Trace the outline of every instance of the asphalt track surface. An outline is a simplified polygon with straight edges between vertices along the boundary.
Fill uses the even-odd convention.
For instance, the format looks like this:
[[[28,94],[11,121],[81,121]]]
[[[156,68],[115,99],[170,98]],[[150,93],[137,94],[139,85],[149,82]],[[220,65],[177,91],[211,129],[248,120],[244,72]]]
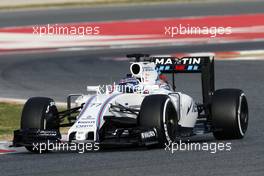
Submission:
[[[0,170],[2,176],[13,175],[65,175],[63,176],[73,175],[167,175],[260,175],[264,174],[263,122],[264,123],[263,115],[264,66],[264,61],[216,61],[216,88],[223,88],[231,87],[236,88],[240,88],[244,90],[248,99],[250,114],[249,128],[246,136],[243,140],[221,141],[223,142],[232,142],[232,151],[219,151],[214,154],[207,151],[179,151],[172,154],[162,149],[147,150],[145,149],[117,149],[107,150],[100,152],[89,152],[84,154],[72,153],[62,153],[58,152],[42,155],[38,155],[29,153],[9,154],[0,156]],[[110,50],[97,52],[88,51],[35,54],[15,55],[11,55],[1,56],[0,63],[0,95],[15,98],[24,98],[39,95],[54,97],[58,100],[63,100],[64,95],[71,93],[85,92],[85,86],[106,83],[119,79],[127,73],[129,64],[126,62],[114,62],[108,58],[115,57],[122,57],[129,52],[147,52],[155,54],[160,54],[176,52],[188,52],[230,50],[263,49],[263,42],[255,42],[250,44],[246,43],[199,46],[192,46],[177,48],[173,47],[157,48],[148,48],[139,50],[135,49]],[[189,75],[181,76],[179,75],[177,79],[177,89],[193,96],[198,99],[200,95],[200,87],[198,75]],[[262,3],[255,4],[254,8],[248,3],[242,8],[230,4],[220,11],[219,6],[210,8],[200,13],[209,14],[219,14],[223,13],[230,8],[229,13],[239,13],[260,12],[264,10]],[[216,142],[210,135],[205,138],[198,138],[198,141],[203,141]],[[192,14],[179,6],[182,11],[182,16]],[[35,23],[32,16],[32,21],[28,21],[22,24],[30,24]],[[17,24],[9,21],[5,25],[13,25]],[[44,23],[51,21],[52,19],[45,20],[43,16]],[[205,5],[197,5],[203,9]],[[200,8],[196,13],[202,11]],[[245,10],[247,6],[249,11]],[[4,18],[1,14],[0,18]],[[99,14],[98,19],[101,19]],[[154,16],[158,14],[153,13]]]

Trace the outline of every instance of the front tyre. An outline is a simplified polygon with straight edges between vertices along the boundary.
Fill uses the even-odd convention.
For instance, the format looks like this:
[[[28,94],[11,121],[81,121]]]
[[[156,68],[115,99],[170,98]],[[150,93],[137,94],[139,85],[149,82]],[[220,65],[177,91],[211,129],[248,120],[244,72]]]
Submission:
[[[214,130],[213,134],[216,139],[239,139],[243,138],[247,130],[248,124],[248,106],[246,97],[242,90],[236,89],[222,89],[215,91],[212,100],[211,113],[212,111],[212,122],[214,129]]]
[[[59,125],[60,121],[58,115],[58,111],[56,106],[54,100],[49,98],[43,97],[33,97],[28,100],[25,104],[23,108],[21,119],[21,129],[24,130],[30,129],[49,130],[54,130],[59,131]],[[33,150],[33,146],[24,146],[27,150],[35,153],[39,153],[39,151],[37,150]]]
[[[154,128],[157,130],[158,134],[158,146],[160,147],[164,146],[165,143],[168,142],[174,141],[176,137],[176,133],[178,129],[178,119],[176,110],[169,96],[165,95],[150,95],[145,97],[141,105],[141,109],[139,119],[139,125],[143,128]]]

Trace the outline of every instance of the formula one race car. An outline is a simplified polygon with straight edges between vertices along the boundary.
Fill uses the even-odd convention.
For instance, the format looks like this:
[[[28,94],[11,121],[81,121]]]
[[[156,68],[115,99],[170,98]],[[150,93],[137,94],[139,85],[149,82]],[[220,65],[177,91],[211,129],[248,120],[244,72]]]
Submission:
[[[156,146],[162,147],[168,142],[176,142],[180,139],[192,136],[198,134],[203,134],[212,132],[216,139],[238,139],[243,138],[246,132],[248,124],[248,109],[247,100],[242,90],[236,89],[223,89],[215,90],[214,75],[214,57],[185,57],[181,58],[169,57],[152,57],[146,54],[133,54],[126,56],[133,60],[130,67],[130,73],[117,84],[105,86],[87,86],[89,92],[94,91],[94,94],[80,95],[73,94],[68,96],[67,101],[68,106],[66,111],[58,112],[55,102],[51,98],[37,97],[31,98],[25,103],[21,119],[21,129],[14,131],[14,135],[13,146],[24,146],[30,151],[34,152],[33,147],[33,143],[39,142],[70,143],[90,142],[102,145],[117,145]],[[199,103],[194,101],[193,98],[180,92],[175,91],[174,77],[175,73],[201,73],[202,92],[203,102]],[[70,127],[67,134],[67,139],[62,141],[61,138],[60,127]],[[172,74],[172,79],[170,84],[166,78],[166,74]],[[75,106],[73,107],[73,99],[75,99]],[[64,119],[68,119],[67,123]]]

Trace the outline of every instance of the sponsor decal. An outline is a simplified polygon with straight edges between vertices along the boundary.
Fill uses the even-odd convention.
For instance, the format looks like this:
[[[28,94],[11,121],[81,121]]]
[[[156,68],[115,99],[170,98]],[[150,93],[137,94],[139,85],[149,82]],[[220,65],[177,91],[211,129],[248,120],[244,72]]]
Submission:
[[[141,137],[142,139],[151,138],[156,136],[156,133],[153,131],[149,131],[141,133]]]
[[[202,60],[203,57],[185,57],[181,58],[173,57],[156,57],[152,59],[154,59],[154,63],[157,65],[156,70],[160,72],[180,71],[199,71],[201,66],[200,67]]]
[[[163,65],[197,65],[201,64],[201,57],[184,57],[180,59],[176,57],[158,57],[156,58],[155,58],[154,62],[156,63],[154,64],[160,65],[158,64]]]
[[[89,128],[94,126],[95,125],[95,121],[90,120],[88,121],[78,121],[76,127],[77,128]]]

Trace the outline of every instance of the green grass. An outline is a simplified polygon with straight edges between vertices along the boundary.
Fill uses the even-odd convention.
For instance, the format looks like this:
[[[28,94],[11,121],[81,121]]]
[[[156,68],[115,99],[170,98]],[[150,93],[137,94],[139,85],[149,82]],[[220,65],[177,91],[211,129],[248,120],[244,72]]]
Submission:
[[[20,120],[23,107],[23,105],[12,103],[0,103],[0,141],[5,140],[9,140],[9,141],[13,139],[13,131],[19,129],[20,127]],[[67,133],[68,129],[67,127],[60,128],[60,130],[62,134]],[[58,110],[61,111],[66,110],[65,107],[58,107]],[[66,122],[67,122],[66,118],[65,121]]]
[[[14,130],[19,129],[20,123],[20,118],[23,106],[24,105],[14,104],[4,103],[0,103],[0,140],[9,140],[12,138],[13,132]]]

